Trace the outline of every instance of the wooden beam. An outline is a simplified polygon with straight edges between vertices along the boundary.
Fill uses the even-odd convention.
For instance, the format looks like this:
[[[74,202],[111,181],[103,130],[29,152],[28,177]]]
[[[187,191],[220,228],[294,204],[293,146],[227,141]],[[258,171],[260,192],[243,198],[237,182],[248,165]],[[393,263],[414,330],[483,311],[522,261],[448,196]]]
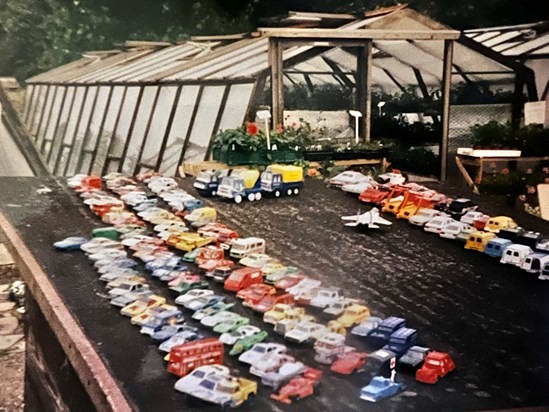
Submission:
[[[195,41],[199,42],[206,41],[221,41],[236,40],[240,40],[245,38],[249,38],[251,35],[248,33],[237,33],[235,34],[218,35],[200,36],[191,36],[191,41]]]
[[[310,42],[336,39],[349,39],[360,40],[364,39],[379,40],[456,40],[460,38],[460,31],[452,30],[405,30],[383,29],[365,29],[351,30],[316,28],[303,29],[293,28],[259,28],[258,31],[267,36],[284,39],[305,39]]]
[[[465,168],[459,156],[456,156],[455,161],[459,171],[460,171],[462,175],[465,179],[468,186],[468,187],[473,188],[474,192],[478,194],[478,189],[476,186],[474,182]]]
[[[315,19],[323,19],[344,20],[358,20],[355,16],[351,14],[329,13],[304,12],[299,11],[288,11],[288,17],[292,17],[302,19],[314,18]]]
[[[454,44],[452,40],[445,40],[444,45],[443,75],[442,88],[442,99],[443,103],[442,112],[442,135],[440,149],[440,155],[441,167],[440,178],[441,182],[445,182],[447,177],[447,163],[448,149],[449,127],[450,105],[450,99],[451,83],[453,60],[453,48]]]
[[[356,85],[348,78],[347,74],[355,74],[353,73],[345,73],[339,65],[334,61],[326,56],[322,56],[323,61],[331,68],[333,72],[332,75],[338,79],[348,88],[353,89]]]
[[[388,76],[397,87],[404,93],[406,92],[406,88],[401,84],[389,70],[385,68],[383,68],[384,73]]]
[[[269,41],[269,63],[271,67],[271,77],[272,99],[272,111],[273,125],[283,124],[284,101],[283,90],[283,57],[282,48],[278,39],[272,38]]]
[[[362,139],[368,142],[370,141],[371,131],[371,122],[372,78],[372,41],[368,40],[365,45],[365,46],[359,49],[357,59],[357,104],[359,111],[363,114],[362,121],[362,126],[360,130]]]

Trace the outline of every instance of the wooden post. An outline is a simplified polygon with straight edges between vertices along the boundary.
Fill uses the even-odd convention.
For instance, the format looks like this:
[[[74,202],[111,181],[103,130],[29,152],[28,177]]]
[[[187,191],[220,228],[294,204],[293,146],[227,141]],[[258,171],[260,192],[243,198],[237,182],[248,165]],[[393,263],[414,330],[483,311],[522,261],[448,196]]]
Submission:
[[[442,95],[443,102],[442,113],[442,136],[440,150],[441,171],[440,176],[441,182],[445,182],[447,177],[447,164],[448,148],[449,126],[450,104],[450,97],[453,55],[453,40],[445,40],[444,45],[444,51]]]
[[[279,124],[283,124],[284,101],[283,90],[283,59],[282,48],[279,40],[275,38],[269,38],[269,60],[271,67],[271,79],[272,101],[272,106],[273,126]]]
[[[367,142],[370,142],[371,128],[371,111],[372,89],[371,82],[372,52],[372,40],[366,40],[364,47],[359,48],[357,56],[357,102],[358,108],[363,115],[363,119],[361,131],[361,138]]]

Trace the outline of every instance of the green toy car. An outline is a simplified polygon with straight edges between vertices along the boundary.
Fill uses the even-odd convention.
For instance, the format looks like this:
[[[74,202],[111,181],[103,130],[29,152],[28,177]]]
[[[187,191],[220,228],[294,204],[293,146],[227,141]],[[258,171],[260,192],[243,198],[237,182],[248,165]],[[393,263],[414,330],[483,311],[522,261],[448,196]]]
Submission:
[[[250,322],[249,318],[244,317],[240,316],[242,317],[228,320],[217,324],[212,330],[217,333],[222,333],[231,332],[235,330],[241,326],[248,325]]]
[[[223,311],[227,311],[234,306],[234,302],[229,303],[225,302],[218,302],[210,307],[203,309],[195,311],[192,316],[193,319],[200,320],[206,316],[210,316]]]
[[[203,248],[197,248],[189,252],[185,253],[182,259],[185,261],[193,263],[198,255],[199,255]]]
[[[264,283],[270,284],[272,285],[278,281],[278,280],[287,275],[299,274],[299,269],[295,267],[289,266],[291,267],[284,267],[271,273],[267,274],[264,280]]]
[[[240,354],[250,349],[254,344],[262,342],[267,338],[268,334],[266,331],[261,331],[253,335],[237,340],[229,353],[231,356]]]
[[[209,285],[207,281],[201,280],[200,281],[186,282],[181,282],[178,286],[170,287],[170,289],[175,291],[181,294],[185,293],[190,290],[195,289],[201,289],[208,288]]]

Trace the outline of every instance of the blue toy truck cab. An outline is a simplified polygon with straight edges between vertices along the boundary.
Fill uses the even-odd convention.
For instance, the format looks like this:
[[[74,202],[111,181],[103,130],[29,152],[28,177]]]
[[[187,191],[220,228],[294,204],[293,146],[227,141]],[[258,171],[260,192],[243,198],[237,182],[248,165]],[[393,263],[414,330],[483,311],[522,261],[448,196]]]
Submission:
[[[218,187],[217,195],[229,199],[233,200],[237,203],[241,203],[243,199],[248,199],[249,201],[260,200],[262,196],[261,179],[258,170],[240,170],[237,175],[234,173],[229,176],[224,177]]]
[[[509,246],[513,244],[511,240],[497,237],[488,241],[485,247],[484,253],[492,257],[501,258],[505,249]]]
[[[397,317],[390,317],[385,319],[372,331],[368,337],[369,339],[382,345],[384,345],[389,341],[392,334],[398,330],[406,326],[406,322],[404,319]]]
[[[388,344],[382,348],[394,352],[398,358],[407,352],[406,351],[416,343],[417,339],[417,331],[414,329],[404,327],[399,329],[391,335]]]
[[[204,203],[202,200],[198,199],[192,199],[188,200],[184,203],[185,211],[191,212],[196,209],[204,207]]]
[[[196,191],[202,196],[215,196],[219,185],[222,178],[228,175],[229,173],[228,169],[222,169],[224,170],[206,171],[200,172],[193,184]]]

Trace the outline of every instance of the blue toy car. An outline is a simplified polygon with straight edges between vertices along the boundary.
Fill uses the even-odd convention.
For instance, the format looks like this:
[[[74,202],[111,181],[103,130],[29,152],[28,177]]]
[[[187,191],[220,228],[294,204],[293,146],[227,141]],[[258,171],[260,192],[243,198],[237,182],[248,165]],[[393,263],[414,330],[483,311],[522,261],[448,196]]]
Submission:
[[[510,240],[497,237],[488,241],[485,247],[484,253],[492,257],[501,258],[505,249],[514,243]]]
[[[52,245],[57,249],[62,250],[75,250],[79,249],[82,244],[86,243],[90,240],[89,239],[82,237],[69,237],[61,241],[56,242]]]
[[[393,396],[404,389],[404,385],[400,383],[391,381],[391,379],[386,378],[379,376],[375,376],[370,382],[367,386],[363,387],[360,394],[361,399],[372,402],[376,402],[385,398]]]
[[[382,319],[377,317],[369,317],[351,330],[351,333],[355,335],[364,337],[369,335],[372,331],[376,329],[378,325],[382,322]]]
[[[184,205],[185,211],[191,212],[194,210],[199,208],[204,207],[204,203],[202,200],[198,199],[191,199],[186,201],[185,200]]]
[[[170,338],[174,335],[181,332],[191,332],[195,333],[199,330],[197,328],[184,324],[176,324],[174,325],[166,325],[162,327],[157,331],[156,331],[151,335],[152,339],[158,342],[162,342]]]
[[[156,332],[162,329],[164,326],[177,323],[180,323],[184,321],[184,317],[182,312],[178,310],[166,310],[155,315],[148,321],[142,326],[140,332],[147,335],[152,336]]]
[[[153,271],[157,269],[166,268],[172,268],[173,271],[175,267],[181,264],[181,259],[178,255],[168,259],[159,259],[151,261],[146,263],[145,268],[150,271]],[[187,266],[183,265],[181,270],[187,269]]]

